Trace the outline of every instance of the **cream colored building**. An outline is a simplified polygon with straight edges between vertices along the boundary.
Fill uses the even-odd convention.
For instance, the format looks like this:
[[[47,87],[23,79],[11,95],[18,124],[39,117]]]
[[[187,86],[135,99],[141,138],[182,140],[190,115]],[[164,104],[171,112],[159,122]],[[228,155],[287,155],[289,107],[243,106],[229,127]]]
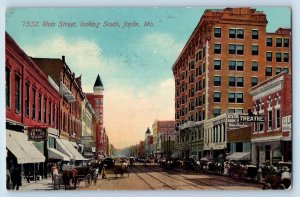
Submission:
[[[95,148],[95,141],[94,134],[95,130],[94,119],[96,115],[96,114],[88,100],[85,98],[82,103],[82,128],[81,141],[83,145],[83,154],[87,157],[93,157],[92,152],[94,146]]]

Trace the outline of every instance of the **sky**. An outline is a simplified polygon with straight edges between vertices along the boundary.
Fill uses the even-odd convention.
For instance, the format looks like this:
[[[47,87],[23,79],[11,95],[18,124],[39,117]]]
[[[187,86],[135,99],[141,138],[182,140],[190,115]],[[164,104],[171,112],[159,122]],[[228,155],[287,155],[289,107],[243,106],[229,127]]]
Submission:
[[[144,138],[147,127],[151,127],[155,119],[162,120],[174,120],[175,114],[174,104],[175,87],[171,68],[192,32],[196,26],[206,8],[201,7],[187,8],[151,8],[146,8],[29,8],[7,9],[6,14],[6,30],[29,56],[36,57],[60,58],[65,55],[67,63],[76,76],[82,75],[82,87],[84,92],[92,92],[94,83],[98,74],[99,74],[104,85],[104,124],[111,143],[117,148],[123,148],[137,143]],[[267,31],[273,32],[280,27],[291,27],[291,10],[286,7],[272,7],[264,8],[260,7],[256,9],[265,12],[268,20]],[[124,22],[139,23],[139,27],[123,28]],[[80,23],[101,23],[99,27],[82,27]],[[61,22],[70,23],[76,23],[77,27],[59,27]],[[42,26],[44,22],[55,23],[55,26],[49,27]],[[115,24],[119,23],[120,27],[112,26],[103,27],[104,24]],[[154,25],[145,27],[145,22],[149,22]],[[39,26],[33,26],[36,22],[37,20]],[[28,22],[32,25],[27,26]]]

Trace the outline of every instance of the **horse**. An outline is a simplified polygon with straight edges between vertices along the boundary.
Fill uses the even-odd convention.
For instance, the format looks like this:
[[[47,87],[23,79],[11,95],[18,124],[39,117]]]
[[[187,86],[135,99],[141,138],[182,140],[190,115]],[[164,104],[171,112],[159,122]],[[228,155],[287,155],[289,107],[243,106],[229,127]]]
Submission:
[[[75,169],[70,169],[72,170],[67,170],[63,171],[62,176],[63,183],[65,186],[65,190],[70,189],[71,189],[71,184],[74,184],[74,190],[76,187],[77,179],[76,177],[78,173],[79,172]]]
[[[237,179],[241,179],[244,175],[245,177],[247,172],[246,170],[246,166],[240,163],[229,162],[229,166],[228,173],[229,171],[229,176],[239,178]]]
[[[129,178],[129,167],[127,163],[126,162],[122,162],[121,165],[118,165],[114,166],[114,172],[116,176],[117,179],[117,175],[120,174],[122,178],[125,172],[127,172]]]

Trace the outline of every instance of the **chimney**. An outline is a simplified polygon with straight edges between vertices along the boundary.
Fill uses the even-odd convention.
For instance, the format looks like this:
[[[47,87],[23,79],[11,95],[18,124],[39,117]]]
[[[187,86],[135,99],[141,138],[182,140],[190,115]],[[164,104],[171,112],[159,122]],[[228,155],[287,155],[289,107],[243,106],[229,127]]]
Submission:
[[[62,60],[65,64],[65,56],[63,54],[62,59]]]

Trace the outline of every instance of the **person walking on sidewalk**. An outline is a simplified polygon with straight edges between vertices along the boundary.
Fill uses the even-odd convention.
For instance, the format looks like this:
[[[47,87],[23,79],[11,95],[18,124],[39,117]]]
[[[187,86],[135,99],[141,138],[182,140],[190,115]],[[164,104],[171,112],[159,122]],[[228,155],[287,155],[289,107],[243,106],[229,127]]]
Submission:
[[[52,183],[54,183],[55,179],[58,174],[58,171],[56,163],[55,165],[54,163],[51,169],[52,181]]]
[[[103,179],[107,179],[106,175],[106,171],[105,167],[108,165],[104,164],[102,168],[101,174],[102,178]]]
[[[12,171],[11,175],[12,185],[13,183],[12,189],[14,190],[16,187],[16,190],[19,190],[19,186],[23,185],[22,184],[21,175],[21,170],[19,166],[17,165],[18,166],[13,166],[11,170]]]

